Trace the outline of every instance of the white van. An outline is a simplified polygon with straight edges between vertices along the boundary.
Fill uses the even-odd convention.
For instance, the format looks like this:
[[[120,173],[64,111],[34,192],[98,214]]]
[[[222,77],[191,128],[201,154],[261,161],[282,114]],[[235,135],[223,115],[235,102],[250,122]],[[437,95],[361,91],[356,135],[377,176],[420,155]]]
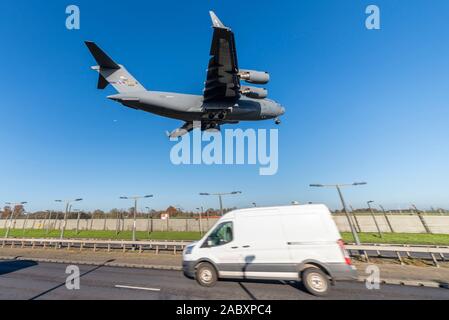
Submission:
[[[339,232],[331,216],[329,209],[324,205],[297,205],[284,207],[254,208],[234,211],[223,216],[217,223],[201,240],[186,247],[183,254],[183,266],[184,274],[190,278],[195,278],[200,285],[210,287],[214,285],[218,279],[256,279],[279,280],[301,280],[308,291],[314,295],[323,296],[327,294],[331,283],[337,280],[346,280],[357,279],[356,271],[345,248]]]

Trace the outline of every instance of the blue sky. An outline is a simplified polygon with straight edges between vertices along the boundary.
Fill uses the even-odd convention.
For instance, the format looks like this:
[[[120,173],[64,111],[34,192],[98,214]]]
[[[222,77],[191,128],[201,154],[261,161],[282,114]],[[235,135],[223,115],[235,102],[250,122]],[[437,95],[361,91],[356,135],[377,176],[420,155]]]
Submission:
[[[176,204],[187,209],[218,206],[216,199],[197,196],[199,192],[242,190],[244,195],[226,199],[225,205],[245,207],[256,201],[260,205],[287,204],[294,200],[301,202],[323,202],[332,207],[339,207],[336,190],[309,189],[310,183],[367,181],[369,185],[345,190],[346,200],[358,208],[369,199],[391,208],[406,207],[412,202],[421,207],[440,206],[449,207],[449,147],[449,79],[448,2],[444,0],[424,1],[219,1],[46,1],[20,1],[2,1],[0,25],[3,45],[0,54],[2,65],[0,147],[3,152],[0,162],[0,202],[27,200],[30,210],[59,208],[54,199],[85,198],[77,207],[83,209],[129,208],[130,204],[117,199],[120,195],[154,194],[155,198],[141,205],[159,209]],[[104,91],[96,90],[97,75],[88,68],[94,63],[82,41],[93,39],[149,89],[201,94],[207,65],[212,31],[208,12],[211,8],[236,34],[240,67],[270,71],[273,80],[268,86],[270,97],[282,103],[287,110],[280,128],[279,173],[270,177],[259,176],[257,166],[173,166],[169,158],[171,144],[163,132],[177,128],[180,122],[125,108],[104,98],[115,91],[110,87]],[[381,10],[381,31],[368,31],[364,26],[366,5],[378,4]],[[81,8],[81,31],[68,31],[65,27],[65,7],[72,3]],[[244,124],[242,128],[276,128],[272,121]]]

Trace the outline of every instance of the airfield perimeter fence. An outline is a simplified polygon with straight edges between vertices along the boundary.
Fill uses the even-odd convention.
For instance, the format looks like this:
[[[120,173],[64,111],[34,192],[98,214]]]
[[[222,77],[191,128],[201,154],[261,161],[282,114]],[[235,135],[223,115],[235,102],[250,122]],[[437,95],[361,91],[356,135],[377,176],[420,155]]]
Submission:
[[[431,215],[390,215],[376,214],[375,219],[381,231],[387,233],[391,232],[396,233],[420,233],[449,234],[449,216]],[[204,218],[200,220],[196,218],[186,219],[158,219],[138,218],[136,225],[136,230],[146,232],[201,232],[206,232],[213,227],[219,218]],[[133,229],[133,219],[123,219],[104,218],[100,219],[80,219],[79,222],[75,219],[68,219],[65,230],[74,230],[85,231],[119,231],[117,232],[130,231]],[[9,227],[12,229],[43,230],[60,230],[64,225],[64,220],[60,219],[22,219],[4,220],[0,220],[0,229],[5,229]],[[367,214],[359,214],[350,217],[359,232],[377,232],[377,228],[372,216]],[[333,218],[341,232],[350,232],[350,227],[346,217],[341,215],[334,215]]]

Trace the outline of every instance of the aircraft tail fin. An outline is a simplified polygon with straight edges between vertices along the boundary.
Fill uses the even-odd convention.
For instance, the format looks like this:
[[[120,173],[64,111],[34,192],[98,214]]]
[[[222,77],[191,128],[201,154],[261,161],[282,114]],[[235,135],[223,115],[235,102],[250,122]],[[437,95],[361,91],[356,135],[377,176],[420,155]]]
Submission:
[[[126,70],[124,66],[118,64],[113,60],[99,47],[94,42],[86,41],[85,43],[98,65],[91,68],[99,73],[99,78],[97,86],[98,89],[105,89],[110,84],[120,93],[125,93],[143,91],[147,90]]]

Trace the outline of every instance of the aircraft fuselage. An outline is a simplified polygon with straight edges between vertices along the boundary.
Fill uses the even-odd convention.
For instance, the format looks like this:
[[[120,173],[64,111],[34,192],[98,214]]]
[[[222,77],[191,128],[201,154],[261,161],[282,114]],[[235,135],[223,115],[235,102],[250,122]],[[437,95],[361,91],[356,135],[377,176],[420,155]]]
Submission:
[[[237,99],[229,99],[221,101],[205,102],[203,96],[165,92],[143,91],[109,96],[108,98],[131,108],[144,111],[165,117],[187,121],[232,121],[230,122],[264,120],[277,118],[285,113],[285,109],[275,101],[268,99],[254,99],[244,96]]]

